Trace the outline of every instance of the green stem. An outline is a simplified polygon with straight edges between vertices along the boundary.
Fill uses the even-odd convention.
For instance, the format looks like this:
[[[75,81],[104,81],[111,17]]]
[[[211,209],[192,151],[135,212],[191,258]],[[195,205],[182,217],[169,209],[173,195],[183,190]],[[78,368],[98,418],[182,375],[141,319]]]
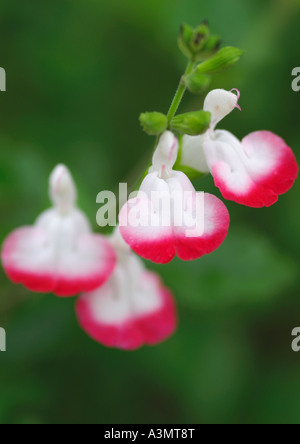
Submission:
[[[168,118],[168,126],[169,126],[175,115],[186,91],[186,88],[184,80],[186,75],[190,74],[193,69],[195,65],[195,62],[191,61],[189,61],[188,65],[185,72],[181,78],[179,85],[171,105],[167,116]],[[147,173],[151,165],[150,161],[149,167],[144,174],[142,178],[138,183],[139,184],[138,188],[138,190],[140,186]],[[156,149],[160,139],[160,136],[157,136],[155,143],[154,149]]]
[[[186,89],[186,87],[184,81],[185,76],[186,76],[191,73],[194,67],[194,62],[190,61],[184,74],[181,78],[179,85],[171,105],[167,116],[168,118],[168,124],[169,126],[174,117],[177,111],[185,93]]]

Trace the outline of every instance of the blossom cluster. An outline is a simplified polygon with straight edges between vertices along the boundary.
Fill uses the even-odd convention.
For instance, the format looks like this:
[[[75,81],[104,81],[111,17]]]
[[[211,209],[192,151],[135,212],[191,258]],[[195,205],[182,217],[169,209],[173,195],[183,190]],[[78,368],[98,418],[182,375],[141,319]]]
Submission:
[[[58,165],[50,176],[50,197],[53,207],[40,215],[33,226],[17,229],[4,241],[1,254],[3,268],[12,282],[23,285],[29,290],[41,293],[53,293],[60,297],[80,296],[76,302],[76,315],[80,325],[93,339],[106,346],[127,350],[134,350],[144,345],[154,345],[165,340],[173,334],[177,326],[177,316],[174,297],[157,274],[146,270],[144,263],[139,257],[160,264],[169,264],[176,256],[183,261],[196,260],[218,249],[227,237],[230,224],[230,215],[224,203],[214,195],[196,190],[187,174],[191,172],[199,174],[211,174],[224,199],[255,208],[268,207],[276,203],[279,197],[291,188],[298,174],[298,167],[294,154],[283,139],[268,131],[260,131],[249,134],[241,141],[228,131],[216,129],[217,125],[235,109],[239,109],[240,92],[236,89],[229,91],[219,89],[209,92],[204,102],[203,110],[179,115],[175,115],[186,89],[195,94],[202,94],[210,83],[212,75],[234,66],[243,54],[240,49],[232,47],[220,48],[220,36],[210,34],[209,22],[205,21],[194,29],[186,24],[181,27],[178,41],[180,50],[188,59],[188,64],[167,115],[157,112],[140,114],[140,123],[147,134],[158,136],[152,162],[137,193],[127,201],[120,211],[118,225],[110,236],[95,234],[86,216],[77,206],[77,191],[72,177],[66,165]],[[103,216],[99,211],[96,222],[102,226],[98,219]]]
[[[76,188],[69,170],[63,165],[58,165],[50,176],[50,196],[53,207],[40,215],[33,226],[16,229],[5,241],[2,248],[2,262],[5,272],[12,282],[22,284],[29,290],[41,293],[53,293],[60,297],[69,297],[82,294],[76,304],[76,312],[80,325],[94,339],[107,346],[128,350],[136,349],[146,344],[152,345],[164,340],[174,332],[177,320],[175,305],[172,294],[163,284],[157,275],[146,270],[141,260],[133,254],[122,238],[118,228],[109,238],[93,233],[87,217],[76,207]]]
[[[59,164],[50,176],[50,196],[53,207],[40,215],[33,226],[17,229],[4,242],[1,256],[4,269],[11,281],[22,284],[29,290],[44,293],[53,293],[62,298],[81,294],[76,303],[76,314],[80,325],[93,339],[106,346],[129,350],[133,350],[145,345],[157,344],[172,335],[178,325],[174,299],[170,290],[165,287],[157,274],[147,271],[142,261],[137,255],[159,264],[169,263],[176,255],[182,260],[195,260],[216,250],[224,241],[229,230],[230,216],[225,204],[218,198],[210,194],[196,191],[190,180],[182,171],[174,169],[174,165],[189,167],[204,173],[211,173],[215,183],[225,198],[250,207],[259,208],[274,204],[279,196],[291,188],[298,174],[298,166],[293,152],[281,138],[271,132],[263,131],[252,133],[240,141],[232,134],[223,130],[216,130],[217,123],[239,106],[240,91],[213,90],[206,96],[203,110],[211,114],[211,124],[205,133],[199,136],[185,135],[180,139],[168,129],[162,134],[156,147],[151,166],[135,198],[129,200],[120,211],[119,225],[111,236],[107,237],[93,233],[89,221],[83,212],[78,209],[76,188],[68,168]],[[163,198],[154,200],[153,193]]]

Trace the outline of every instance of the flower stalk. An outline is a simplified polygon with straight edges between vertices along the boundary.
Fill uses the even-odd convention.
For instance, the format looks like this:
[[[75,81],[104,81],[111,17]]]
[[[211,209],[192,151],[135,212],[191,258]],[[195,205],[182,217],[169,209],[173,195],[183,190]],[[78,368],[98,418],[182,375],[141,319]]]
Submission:
[[[172,121],[175,116],[183,98],[187,88],[185,82],[185,78],[193,71],[195,64],[195,62],[191,61],[189,61],[188,65],[184,74],[181,78],[179,85],[173,100],[170,107],[167,115],[168,125],[170,125]]]

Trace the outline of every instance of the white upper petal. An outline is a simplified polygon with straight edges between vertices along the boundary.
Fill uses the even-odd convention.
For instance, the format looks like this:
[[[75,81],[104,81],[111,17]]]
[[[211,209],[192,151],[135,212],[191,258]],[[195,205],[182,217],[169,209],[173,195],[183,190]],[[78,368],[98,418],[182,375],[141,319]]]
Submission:
[[[181,165],[192,168],[198,171],[205,173],[211,171],[211,158],[214,154],[210,153],[209,159],[207,156],[207,150],[204,150],[204,144],[208,137],[212,139],[217,139],[218,137],[214,129],[219,122],[236,108],[240,109],[238,102],[240,95],[239,91],[237,89],[237,95],[232,92],[221,89],[217,89],[210,92],[207,96],[204,103],[204,111],[211,112],[211,127],[204,135],[196,136],[192,136],[184,135],[182,142],[182,150]]]
[[[63,214],[65,214],[72,209],[75,205],[77,197],[77,193],[75,185],[72,177],[70,172],[66,166],[62,165],[58,165],[51,174],[50,179],[50,198],[54,206]]]
[[[161,137],[158,145],[153,156],[151,172],[155,171],[159,172],[160,176],[164,176],[165,174],[169,174],[173,167],[176,161],[178,155],[178,151],[179,145],[178,140],[171,131],[166,131]]]
[[[58,165],[51,174],[50,179],[50,195],[55,206],[41,214],[34,225],[44,231],[48,244],[53,250],[57,258],[62,261],[63,256],[74,254],[78,246],[78,239],[82,236],[92,233],[90,224],[84,213],[75,207],[76,195],[76,188],[68,168],[63,165]]]
[[[224,118],[229,114],[238,106],[238,102],[239,96],[231,92],[227,91],[223,89],[217,89],[210,92],[207,96],[204,103],[204,111],[211,112],[211,125],[213,128]]]

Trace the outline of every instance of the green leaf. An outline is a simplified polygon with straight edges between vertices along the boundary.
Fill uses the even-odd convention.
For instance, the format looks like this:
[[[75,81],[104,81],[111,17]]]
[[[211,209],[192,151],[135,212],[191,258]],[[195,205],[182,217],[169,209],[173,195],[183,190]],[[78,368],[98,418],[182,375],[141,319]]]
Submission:
[[[172,129],[179,132],[179,133],[191,135],[198,135],[202,134],[207,131],[210,125],[211,115],[209,112],[201,111],[195,111],[197,112],[192,112],[175,116],[171,123]]]
[[[143,129],[148,135],[159,135],[163,133],[167,128],[168,125],[168,121],[167,116],[161,113],[157,112],[152,112],[148,113],[145,113],[141,114],[139,119]]]

